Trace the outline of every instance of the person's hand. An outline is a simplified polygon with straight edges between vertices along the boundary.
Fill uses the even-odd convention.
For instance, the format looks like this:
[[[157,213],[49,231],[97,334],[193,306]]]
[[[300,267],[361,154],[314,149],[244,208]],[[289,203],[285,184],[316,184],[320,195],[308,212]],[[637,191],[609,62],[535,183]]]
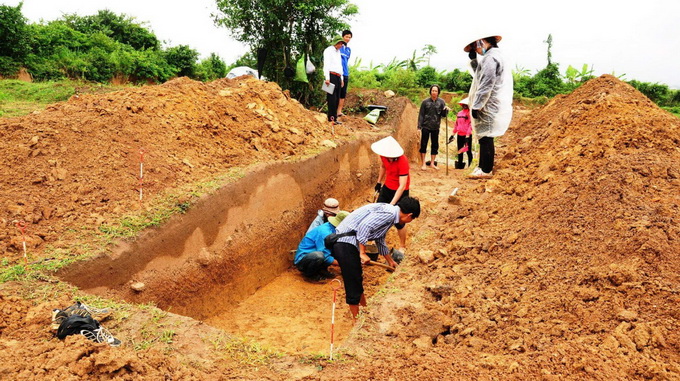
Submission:
[[[325,80],[325,84],[328,85],[330,84],[330,80]]]
[[[395,261],[390,257],[386,257],[386,258],[388,265],[394,268],[396,268],[398,265],[396,261]]]
[[[340,85],[341,88],[344,87],[344,80],[341,80],[341,87]]]
[[[421,126],[419,124],[417,127],[418,130],[421,130]]]
[[[472,117],[475,119],[479,119],[479,110],[477,110],[473,109],[471,112]]]
[[[365,265],[369,263],[371,259],[370,258],[367,254],[363,253],[360,253],[360,259],[362,264]]]
[[[377,184],[376,182],[375,188],[374,186],[375,192],[379,192],[381,190],[382,184],[378,182]]]

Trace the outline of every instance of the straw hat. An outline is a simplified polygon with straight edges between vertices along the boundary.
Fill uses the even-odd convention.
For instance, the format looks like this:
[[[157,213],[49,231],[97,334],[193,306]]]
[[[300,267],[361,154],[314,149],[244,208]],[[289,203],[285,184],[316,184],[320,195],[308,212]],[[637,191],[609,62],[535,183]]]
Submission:
[[[458,102],[458,104],[465,105],[469,105],[469,97],[467,97],[463,99]]]
[[[502,36],[498,35],[486,35],[486,37],[477,38],[469,42],[465,45],[464,50],[465,52],[469,52],[471,50],[470,45],[475,42],[489,37],[495,37],[498,43],[499,42],[500,42],[502,38]]]
[[[381,156],[389,158],[396,158],[402,156],[404,152],[403,148],[399,144],[391,135],[371,144],[371,148],[373,152]]]

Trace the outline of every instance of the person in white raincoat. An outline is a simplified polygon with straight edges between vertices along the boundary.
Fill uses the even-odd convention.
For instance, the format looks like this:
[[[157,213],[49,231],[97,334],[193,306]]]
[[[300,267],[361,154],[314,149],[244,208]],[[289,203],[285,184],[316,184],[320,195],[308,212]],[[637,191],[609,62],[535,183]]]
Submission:
[[[473,170],[469,177],[475,179],[493,177],[494,157],[495,153],[494,138],[502,135],[506,132],[512,117],[513,80],[511,71],[506,65],[502,52],[497,46],[502,36],[488,36],[474,41],[465,46],[464,51],[469,53],[474,71],[473,78],[469,94],[472,125],[479,142],[480,150],[478,167]],[[482,58],[476,59],[477,54]]]

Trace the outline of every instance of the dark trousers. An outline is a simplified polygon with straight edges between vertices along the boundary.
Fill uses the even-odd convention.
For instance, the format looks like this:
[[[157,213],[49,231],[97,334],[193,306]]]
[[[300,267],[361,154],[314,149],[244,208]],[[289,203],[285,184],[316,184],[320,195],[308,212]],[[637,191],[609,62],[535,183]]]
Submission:
[[[328,268],[328,267],[325,263],[324,253],[319,251],[316,251],[305,254],[304,256],[298,263],[296,266],[299,271],[306,277],[311,278],[315,276],[320,272]]]
[[[467,143],[468,149],[467,153],[468,161],[468,166],[470,166],[472,162],[472,138],[471,136],[467,137],[463,135],[458,134],[457,137],[457,146],[458,150],[462,149]],[[458,154],[458,162],[463,162],[463,157],[465,153],[462,153]]]
[[[484,173],[489,173],[493,170],[494,164],[494,157],[495,153],[494,142],[494,137],[484,137],[479,140],[480,151],[479,154],[479,166]]]
[[[332,94],[327,94],[328,113],[327,111],[328,121],[337,121],[337,111],[338,107],[341,88],[341,78],[336,75],[330,74],[330,83],[336,85]]]
[[[341,270],[346,296],[346,303],[349,305],[358,305],[360,301],[361,296],[364,292],[363,283],[363,271],[358,248],[352,244],[341,242],[334,244],[332,249],[333,257],[337,260]]]
[[[389,189],[388,187],[383,185],[380,190],[380,192],[378,198],[376,202],[379,203],[390,203],[394,197],[395,193],[396,195],[396,190]],[[409,195],[409,190],[404,190],[400,199]]]
[[[438,138],[439,134],[439,130],[428,130],[422,127],[421,132],[421,141],[420,148],[419,152],[425,154],[427,151],[428,140],[430,137],[432,141],[431,146],[430,155],[438,155],[439,142]],[[431,164],[434,165],[434,163]]]

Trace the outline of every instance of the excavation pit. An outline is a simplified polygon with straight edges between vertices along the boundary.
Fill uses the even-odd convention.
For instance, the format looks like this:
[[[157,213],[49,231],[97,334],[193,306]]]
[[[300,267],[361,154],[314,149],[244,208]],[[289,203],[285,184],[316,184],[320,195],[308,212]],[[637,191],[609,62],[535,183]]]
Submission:
[[[295,249],[320,205],[327,196],[340,199],[342,208],[352,209],[371,201],[373,185],[378,174],[379,164],[377,156],[370,151],[370,144],[383,136],[367,134],[356,140],[306,160],[271,164],[252,171],[241,179],[222,188],[199,201],[186,214],[176,217],[160,228],[146,232],[134,242],[120,245],[110,253],[71,266],[60,272],[59,277],[88,293],[133,303],[152,303],[166,311],[194,318],[238,336],[252,339],[278,350],[290,353],[317,353],[328,351],[331,306],[333,293],[329,284],[306,282],[292,265],[291,250]],[[351,330],[352,323],[344,302],[344,290],[338,291],[336,321],[336,343],[340,343]],[[386,270],[370,266],[365,271],[367,293],[376,292],[389,275]],[[408,152],[414,152],[414,138],[405,135],[402,143]]]

